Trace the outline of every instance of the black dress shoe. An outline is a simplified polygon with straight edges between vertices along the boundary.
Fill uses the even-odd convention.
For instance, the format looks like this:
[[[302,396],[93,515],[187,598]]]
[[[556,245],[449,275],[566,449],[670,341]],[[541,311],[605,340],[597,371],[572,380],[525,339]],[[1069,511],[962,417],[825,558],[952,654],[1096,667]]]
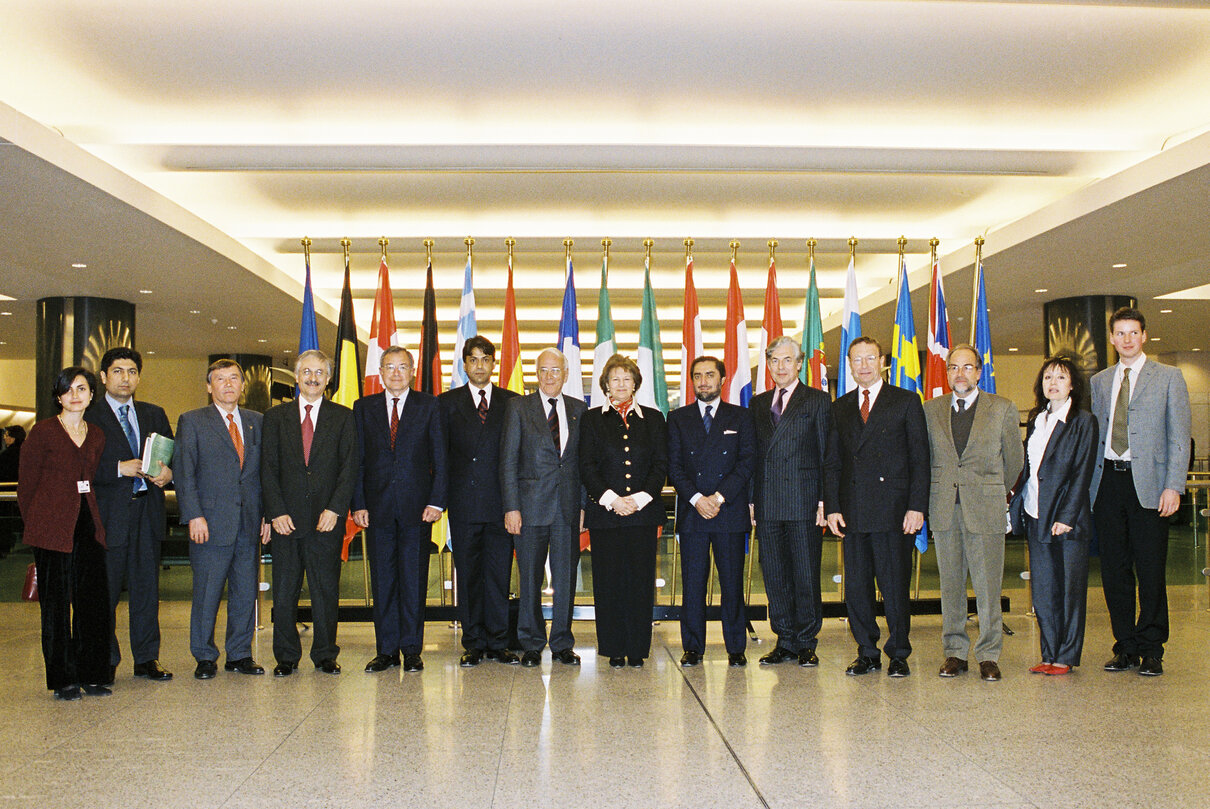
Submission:
[[[285,677],[289,676],[298,669],[298,662],[279,662],[275,667],[273,671],[274,677]]]
[[[460,667],[474,667],[480,664],[483,659],[483,653],[478,650],[466,650],[461,656],[459,662]]]
[[[1140,665],[1140,660],[1138,656],[1121,653],[1116,653],[1111,659],[1104,664],[1104,670],[1111,672],[1121,672]]]
[[[341,673],[341,668],[338,662],[335,659],[329,658],[321,661],[315,665],[316,669],[327,674],[337,675]]]
[[[799,665],[803,667],[817,667],[820,662],[814,649],[804,649],[798,656]]]
[[[234,661],[228,660],[224,665],[224,669],[229,672],[234,672],[246,675],[264,675],[264,668],[257,664],[253,658],[249,657],[245,657]]]
[[[1142,658],[1138,674],[1145,676],[1159,676],[1163,674],[1162,660],[1160,658],[1148,657]]]
[[[80,686],[84,694],[91,696],[111,696],[113,692],[107,685],[99,684],[84,684]]]
[[[682,655],[680,659],[680,665],[683,667],[694,667],[699,665],[702,660],[702,653],[694,650],[687,650]]]
[[[557,651],[552,651],[552,659],[569,666],[579,666],[581,663],[581,658],[570,648]]]
[[[215,661],[209,660],[199,660],[195,669],[194,675],[196,679],[202,680],[214,678],[217,672],[217,666]]]
[[[747,664],[747,659],[744,653],[741,652],[737,653],[729,653],[728,659],[730,667],[745,667]]]
[[[493,659],[501,664],[512,665],[518,665],[521,661],[520,657],[515,653],[507,649],[501,650],[491,650],[487,653],[488,659]]]
[[[850,676],[859,676],[881,669],[881,663],[880,658],[876,658],[864,656],[859,656],[846,668],[846,674]]]
[[[541,663],[541,652],[537,650],[528,650],[523,653],[521,657],[520,664],[524,667],[531,668],[539,666]]]
[[[403,670],[406,672],[418,672],[422,671],[424,666],[421,655],[417,654],[405,654],[403,657]]]
[[[618,669],[624,668],[626,662],[625,657],[609,657],[609,664],[611,668]]]
[[[762,665],[774,665],[789,661],[798,659],[798,655],[785,648],[777,645],[771,652],[760,658],[759,663]]]
[[[644,659],[639,657],[628,657],[627,662],[630,667],[639,668],[643,667],[644,663]]]
[[[54,699],[64,701],[76,701],[81,699],[81,688],[77,685],[71,685],[54,690]]]
[[[368,673],[374,673],[384,671],[392,667],[400,665],[400,659],[399,655],[378,654],[367,663],[364,670]]]
[[[173,674],[165,669],[160,665],[158,660],[153,659],[144,663],[135,663],[133,672],[135,677],[145,677],[154,681],[167,681],[172,679]]]
[[[906,677],[910,675],[910,669],[907,662],[904,658],[892,658],[889,662],[887,671],[889,677],[898,678]]]

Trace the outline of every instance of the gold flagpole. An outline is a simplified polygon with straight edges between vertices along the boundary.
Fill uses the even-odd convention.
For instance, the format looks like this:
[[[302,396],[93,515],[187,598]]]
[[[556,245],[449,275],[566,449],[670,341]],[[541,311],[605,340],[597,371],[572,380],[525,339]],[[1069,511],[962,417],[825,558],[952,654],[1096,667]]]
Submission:
[[[674,534],[672,566],[672,581],[669,605],[675,606],[678,593],[679,578],[678,574],[679,556],[679,544],[674,521]],[[693,239],[688,237],[683,240],[685,251],[686,266],[692,254]],[[689,383],[686,379],[682,378],[681,382],[682,388]],[[679,493],[676,497],[676,508],[679,509]]]
[[[982,247],[985,242],[984,237],[980,236],[974,240],[975,248],[975,270],[973,284],[971,316],[971,327],[969,344],[974,345],[975,343],[977,318],[978,294],[978,285],[980,280]]]
[[[777,239],[770,239],[767,243],[769,251],[769,259],[771,264],[775,259],[775,250],[779,243]]]
[[[607,268],[610,254],[610,248],[612,244],[612,239],[608,238],[603,238],[601,241],[603,252],[603,260]]]
[[[650,237],[643,240],[643,244],[645,252],[645,264],[649,269],[652,250],[654,242]]]
[[[737,253],[741,243],[737,240],[731,240],[729,244],[731,251],[731,261],[736,263],[737,259]]]
[[[358,532],[362,547],[363,599],[364,605],[368,607],[372,605],[371,598],[370,583],[368,561],[368,552],[366,546],[365,534],[364,529]],[[350,256],[351,240],[345,236],[339,242],[342,248],[343,261],[346,272],[350,269]]]
[[[387,262],[387,247],[389,243],[388,238],[384,236],[379,238],[378,242],[381,252],[381,259],[383,263]]]
[[[566,238],[562,243],[565,248],[565,262],[571,260],[572,248],[574,245],[574,240],[570,238]]]

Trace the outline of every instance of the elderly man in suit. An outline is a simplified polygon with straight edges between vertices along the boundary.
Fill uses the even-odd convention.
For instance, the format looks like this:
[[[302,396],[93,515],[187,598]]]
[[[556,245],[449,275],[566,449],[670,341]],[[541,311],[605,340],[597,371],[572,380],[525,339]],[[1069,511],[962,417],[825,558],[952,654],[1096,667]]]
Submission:
[[[106,390],[104,398],[95,398],[84,419],[100,428],[107,438],[94,483],[97,501],[106,530],[106,561],[110,602],[115,615],[124,584],[129,592],[129,636],[135,676],[163,682],[171,679],[173,674],[160,665],[159,584],[161,549],[167,530],[163,488],[172,480],[172,469],[162,464],[148,476],[141,472],[142,445],[151,432],[173,438],[172,428],[162,407],[133,399],[143,369],[140,353],[126,346],[107,350],[100,360],[100,379]],[[110,667],[114,670],[122,658],[116,630],[111,639]]]
[[[507,649],[509,589],[514,542],[504,526],[499,473],[499,451],[507,404],[518,394],[490,383],[495,361],[496,347],[482,335],[466,339],[461,358],[469,382],[438,396],[447,442],[447,461],[449,468],[448,512],[454,562],[457,573],[457,591],[464,652],[459,661],[462,667],[476,666],[485,658],[509,664],[520,663],[518,655]]]
[[[832,403],[833,421],[824,496],[830,529],[843,539],[846,605],[851,631],[858,645],[858,656],[845,672],[854,677],[882,668],[875,615],[875,579],[883,595],[887,627],[888,677],[906,677],[911,673],[907,661],[911,651],[909,585],[914,537],[922,527],[929,496],[929,443],[919,395],[884,383],[881,376],[883,350],[876,340],[865,335],[851,342],[847,359],[857,387]]]
[[[968,572],[976,598],[980,634],[974,649],[982,680],[992,682],[1002,679],[998,663],[1003,643],[1001,600],[1008,496],[1023,467],[1023,450],[1016,406],[1007,399],[978,389],[983,360],[972,345],[954,346],[947,354],[947,374],[952,396],[934,398],[925,404],[931,462],[929,511],[940,576],[944,660],[938,673],[949,679],[967,670],[971,642],[966,630]]]
[[[822,624],[820,580],[823,517],[822,478],[831,419],[829,395],[799,382],[804,353],[793,339],[781,336],[766,349],[766,359],[775,387],[753,398],[748,408],[754,423],[756,443],[752,514],[755,520],[761,568],[768,596],[770,625],[778,639],[775,648],[759,660],[763,666],[795,660],[803,667],[817,667],[817,636]]]
[[[392,346],[384,351],[380,359],[380,375],[384,391],[359,399],[354,406],[356,437],[361,460],[353,499],[354,521],[366,530],[374,601],[373,610],[376,638],[376,655],[366,664],[365,671],[373,674],[401,664],[406,672],[421,672],[425,608],[432,541],[432,524],[439,519],[446,504],[447,489],[446,440],[438,400],[430,394],[410,389],[414,376],[414,356],[406,349]]]
[[[226,670],[255,676],[265,672],[251,656],[258,585],[257,565],[258,543],[268,543],[270,526],[262,520],[260,469],[262,439],[262,415],[238,406],[246,382],[241,366],[231,359],[220,359],[211,364],[207,373],[207,389],[213,405],[185,413],[179,418],[174,461],[175,480],[181,523],[188,525],[193,583],[190,646],[197,663],[194,675],[199,680],[216,676],[218,651],[214,641],[214,628],[223,589],[227,587]]]
[[[1104,460],[1094,468],[1091,486],[1094,521],[1100,546],[1102,582],[1114,637],[1113,657],[1104,665],[1105,671],[1118,672],[1138,666],[1140,675],[1157,676],[1163,673],[1162,660],[1169,629],[1165,575],[1168,543],[1168,519],[1177,509],[1185,486],[1190,450],[1191,414],[1187,387],[1181,371],[1148,358],[1142,351],[1147,341],[1145,316],[1136,308],[1122,308],[1113,313],[1109,321],[1110,340],[1118,354],[1119,362],[1095,375],[1091,382],[1092,411],[1101,425],[1098,457]]]
[[[341,560],[345,516],[348,512],[357,473],[357,445],[352,412],[345,406],[323,399],[333,369],[331,360],[320,350],[307,350],[296,357],[295,372],[299,393],[298,399],[272,407],[265,413],[261,476],[265,512],[273,527],[274,633],[275,677],[289,676],[297,669],[302,652],[297,625],[297,611],[304,573],[309,587],[313,619],[313,633],[310,655],[316,669],[329,674],[339,674],[337,635]]]
[[[580,423],[587,407],[584,401],[561,394],[568,372],[566,356],[554,348],[544,350],[537,358],[538,392],[511,400],[508,407],[501,448],[500,477],[506,530],[515,537],[520,584],[518,637],[522,652],[521,665],[532,668],[540,665],[542,648],[548,644],[541,603],[543,574],[549,553],[553,594],[552,620],[549,641],[553,659],[567,665],[579,665],[571,626],[579,550],[579,531],[584,519],[584,496],[579,469]]]
[[[755,460],[755,435],[751,417],[742,407],[719,401],[727,376],[725,364],[714,356],[701,356],[692,361],[690,373],[697,401],[673,411],[668,417],[669,455],[669,479],[677,491],[677,525],[682,556],[683,597],[680,623],[683,652],[680,663],[687,668],[700,664],[705,648],[706,623],[705,610],[712,549],[721,589],[723,638],[731,666],[746,666],[746,641],[743,584],[745,546],[751,527],[748,497]]]

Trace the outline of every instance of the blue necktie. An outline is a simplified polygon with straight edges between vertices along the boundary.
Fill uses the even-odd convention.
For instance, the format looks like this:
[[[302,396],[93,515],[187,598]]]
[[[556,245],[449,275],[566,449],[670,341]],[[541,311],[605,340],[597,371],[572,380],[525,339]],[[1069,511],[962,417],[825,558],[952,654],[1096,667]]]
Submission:
[[[712,418],[711,411],[713,405],[706,405],[703,420],[703,425],[706,433],[709,434],[712,426],[713,416]]]
[[[120,423],[126,435],[130,447],[135,458],[141,457],[138,447],[138,440],[133,427],[129,419],[129,414],[130,404],[124,404],[119,407]],[[133,483],[133,492],[137,493],[146,489],[146,481],[141,478],[136,478]]]

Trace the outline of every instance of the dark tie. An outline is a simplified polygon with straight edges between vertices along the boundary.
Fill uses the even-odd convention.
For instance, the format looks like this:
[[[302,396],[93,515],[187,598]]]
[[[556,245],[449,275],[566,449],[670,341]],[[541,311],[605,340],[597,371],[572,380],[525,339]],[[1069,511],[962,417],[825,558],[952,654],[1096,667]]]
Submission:
[[[243,468],[245,457],[244,446],[239,429],[235,423],[233,414],[229,413],[227,415],[228,423],[228,430],[236,450],[238,456],[241,469]]]
[[[488,405],[485,390],[479,390],[479,402],[477,410],[481,423],[486,423],[488,412]]]
[[[132,451],[134,459],[141,457],[138,447],[138,441],[133,426],[129,420],[129,414],[130,404],[124,404],[119,407],[120,422]],[[146,489],[146,482],[141,478],[136,478],[133,483],[133,492],[137,493]]]
[[[863,423],[867,423],[870,412],[870,393],[868,389],[863,389],[863,400],[861,405],[860,412]]]
[[[303,420],[301,432],[304,457],[304,463],[309,466],[309,458],[314,435],[314,426],[311,419],[311,411],[314,405],[304,405],[305,414]]]
[[[775,427],[779,422],[783,412],[783,401],[786,388],[779,388],[771,411],[773,423]]]
[[[1130,399],[1130,383],[1129,379],[1130,369],[1123,366],[1122,373],[1122,378],[1112,420],[1111,447],[1114,453],[1119,456],[1123,455],[1129,448],[1128,433],[1128,414]]]
[[[706,405],[703,420],[703,425],[706,433],[709,434],[710,430],[711,430],[713,418],[711,412],[713,405]]]
[[[957,411],[960,413],[964,412],[965,408],[965,400],[961,398],[957,400]]]
[[[390,423],[390,448],[394,451],[399,420],[398,403],[398,397],[392,397],[392,409]]]
[[[557,400],[551,397],[548,401],[550,405],[550,410],[547,419],[549,429],[557,452],[561,453],[560,430],[560,425],[557,410]]]

